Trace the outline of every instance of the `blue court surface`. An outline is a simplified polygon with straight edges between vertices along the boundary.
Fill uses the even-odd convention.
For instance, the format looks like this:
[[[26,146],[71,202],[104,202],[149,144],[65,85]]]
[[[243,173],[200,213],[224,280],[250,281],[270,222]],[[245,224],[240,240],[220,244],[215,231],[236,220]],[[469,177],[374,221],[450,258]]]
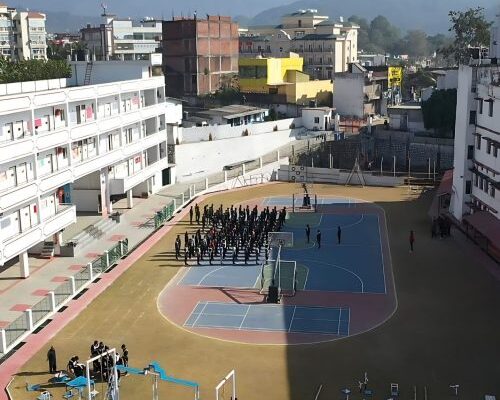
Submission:
[[[373,293],[382,294],[386,293],[383,257],[378,215],[372,214],[359,214],[354,213],[346,215],[326,214],[312,214],[310,243],[306,243],[304,220],[289,221],[282,230],[294,233],[294,248],[283,249],[281,255],[282,260],[295,261],[309,270],[304,285],[305,290],[356,293]],[[211,266],[205,261],[199,266],[191,266],[179,284],[193,286],[252,288],[258,287],[261,269],[262,256],[257,265],[253,256],[248,265],[244,265],[241,254],[236,266],[232,264],[230,255],[222,264],[217,258]],[[315,242],[318,228],[322,231],[321,250]],[[342,231],[341,244],[337,244],[337,229],[339,225]]]
[[[281,332],[327,334],[345,336],[349,336],[350,308],[338,308],[280,305],[256,304],[252,305],[214,302],[199,302],[193,310],[183,326],[196,329],[196,327],[258,331],[270,331]]]
[[[263,206],[275,207],[292,207],[293,203],[295,203],[295,207],[299,207],[302,206],[303,200],[303,195],[295,195],[295,201],[291,195],[287,197],[269,197],[263,200]],[[348,207],[354,207],[356,203],[360,203],[360,200],[350,198],[338,197],[317,197],[317,205],[326,205]],[[314,198],[311,198],[311,203],[314,203]]]

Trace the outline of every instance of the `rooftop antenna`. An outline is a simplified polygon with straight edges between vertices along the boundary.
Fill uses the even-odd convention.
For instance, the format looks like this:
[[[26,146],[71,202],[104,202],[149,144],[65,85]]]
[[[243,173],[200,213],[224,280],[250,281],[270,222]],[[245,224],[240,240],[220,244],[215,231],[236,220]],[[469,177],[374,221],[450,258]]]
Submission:
[[[101,3],[101,7],[103,10],[102,17],[103,15],[103,17],[107,15],[107,4],[103,3]]]

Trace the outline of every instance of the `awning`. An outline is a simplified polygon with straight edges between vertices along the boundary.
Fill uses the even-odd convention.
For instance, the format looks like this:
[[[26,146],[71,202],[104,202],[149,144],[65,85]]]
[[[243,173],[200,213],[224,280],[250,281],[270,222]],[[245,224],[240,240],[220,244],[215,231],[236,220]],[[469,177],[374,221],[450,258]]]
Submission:
[[[436,195],[439,196],[446,194],[451,194],[452,190],[453,180],[453,170],[451,169],[446,171],[445,172],[439,186],[437,190]]]
[[[442,210],[441,207],[440,197],[444,195],[450,194],[452,193],[453,177],[453,170],[446,170],[442,178],[439,186],[435,194],[430,208],[428,214],[431,218],[435,218],[439,216]]]
[[[500,247],[500,220],[487,211],[478,211],[471,215],[465,216],[464,220],[485,237],[496,247]]]

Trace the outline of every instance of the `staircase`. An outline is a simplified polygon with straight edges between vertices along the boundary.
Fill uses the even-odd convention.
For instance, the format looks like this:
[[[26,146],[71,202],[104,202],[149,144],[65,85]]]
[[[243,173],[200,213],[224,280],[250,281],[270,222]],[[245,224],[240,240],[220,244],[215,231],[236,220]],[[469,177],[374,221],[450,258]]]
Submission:
[[[53,242],[44,242],[42,250],[40,256],[42,258],[50,259],[51,258],[54,256],[54,247],[55,247]]]
[[[70,241],[75,243],[78,251],[80,251],[91,243],[102,238],[105,234],[116,227],[117,223],[113,219],[109,218],[101,219],[98,223],[87,227],[80,233],[71,239]]]
[[[93,62],[91,61],[89,62],[87,62],[84,79],[84,86],[89,85],[90,85],[92,72],[93,66]]]

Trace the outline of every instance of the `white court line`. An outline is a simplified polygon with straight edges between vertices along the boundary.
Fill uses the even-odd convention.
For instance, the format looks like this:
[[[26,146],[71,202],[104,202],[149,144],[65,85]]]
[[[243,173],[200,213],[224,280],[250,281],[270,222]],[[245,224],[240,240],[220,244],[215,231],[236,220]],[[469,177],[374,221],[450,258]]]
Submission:
[[[248,305],[247,308],[245,315],[244,315],[239,327],[238,330],[241,330],[244,322],[246,318],[251,307],[252,306]]]
[[[340,308],[340,310],[338,322],[337,331],[337,335],[340,335],[340,328],[341,318],[342,312],[342,308]]]
[[[350,270],[346,268],[336,265],[316,260],[304,259],[303,260],[299,261],[302,261],[310,263],[321,264],[332,267],[340,269],[356,277],[360,283],[361,285],[361,293],[364,293],[364,283],[362,279],[357,274]]]
[[[294,308],[292,316],[288,330],[288,332],[290,332],[292,327],[292,325],[294,320],[297,307],[298,306],[294,306]]]
[[[194,313],[194,312],[197,308],[200,303],[199,300],[196,305],[193,309],[192,311],[186,320],[186,323],[185,321],[184,326],[188,326],[187,323],[193,314],[197,314],[199,313]],[[192,324],[191,325],[192,327]]]
[[[212,274],[219,271],[219,270],[227,268],[229,268],[232,266],[222,266],[218,268],[209,272],[204,275],[201,279],[195,286],[200,286],[203,281]]]
[[[306,288],[308,278],[309,274],[309,268],[307,266],[303,266],[306,268],[306,276],[304,281],[304,285],[302,290],[305,290]]]
[[[377,225],[379,236],[379,242],[381,255],[382,267],[383,276],[384,286],[384,294],[387,294],[386,282],[385,269],[385,263],[383,253],[382,242],[382,238],[380,228],[380,220],[378,214],[377,217]]]
[[[192,324],[192,327],[195,327],[197,322],[203,313],[208,303],[205,303],[203,307],[198,316]]]

